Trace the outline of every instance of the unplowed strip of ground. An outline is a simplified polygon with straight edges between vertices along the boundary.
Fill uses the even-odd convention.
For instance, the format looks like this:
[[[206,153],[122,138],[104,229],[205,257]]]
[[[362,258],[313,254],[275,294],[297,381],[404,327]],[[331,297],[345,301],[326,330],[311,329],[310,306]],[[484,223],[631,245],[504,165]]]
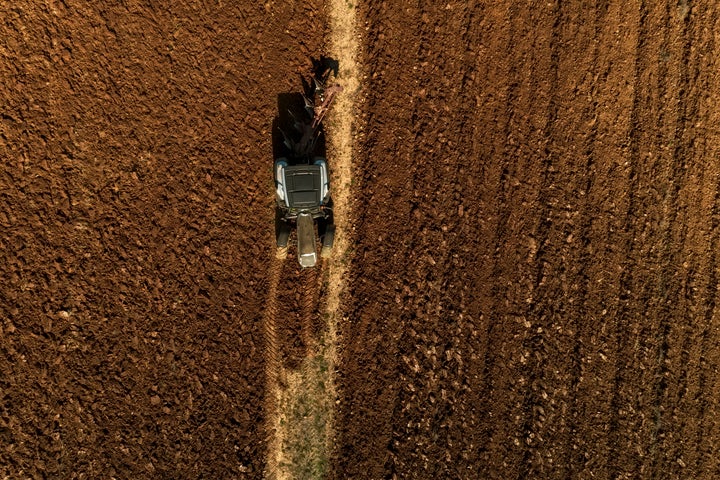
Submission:
[[[335,459],[337,477],[470,478],[704,478],[717,469],[718,354],[717,275],[718,211],[718,118],[712,107],[720,92],[715,34],[719,22],[714,3],[598,2],[547,2],[529,7],[512,2],[491,2],[396,5],[373,1],[360,8],[366,27],[363,139],[358,150],[356,250],[351,283],[352,299],[340,372],[339,452]]]
[[[296,92],[300,75],[310,74],[310,56],[318,52],[325,32],[317,29],[318,2],[251,4],[247,2],[5,2],[0,5],[0,332],[0,477],[18,478],[261,478],[265,458],[263,312],[273,254],[272,234],[271,125],[280,92]]]
[[[316,347],[314,344],[315,340],[315,330],[316,320],[319,315],[320,301],[320,289],[321,267],[322,263],[320,263],[317,269],[307,269],[302,272],[301,280],[302,286],[301,322],[302,330],[302,339],[307,348],[312,349]]]
[[[346,476],[344,471],[333,471],[332,456],[342,449],[338,443],[338,421],[337,412],[338,398],[336,373],[339,361],[338,352],[343,338],[338,334],[347,322],[345,302],[347,298],[348,278],[354,239],[354,220],[353,207],[356,200],[354,184],[355,173],[354,166],[359,106],[361,78],[362,73],[358,62],[360,33],[358,32],[357,4],[341,0],[331,0],[329,10],[330,28],[330,55],[339,62],[339,80],[343,88],[329,119],[330,149],[333,160],[332,178],[335,222],[338,233],[335,239],[332,256],[328,259],[327,284],[323,316],[327,323],[323,346],[329,372],[326,376],[328,400],[330,405],[329,426],[326,431],[326,460],[329,466],[327,478],[337,475]]]

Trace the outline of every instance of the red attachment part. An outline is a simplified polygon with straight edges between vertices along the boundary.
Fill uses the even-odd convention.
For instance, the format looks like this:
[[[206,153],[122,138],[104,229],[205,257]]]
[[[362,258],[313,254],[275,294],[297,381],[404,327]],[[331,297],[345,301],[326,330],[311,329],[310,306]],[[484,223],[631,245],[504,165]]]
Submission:
[[[328,111],[335,97],[335,95],[343,90],[342,86],[338,84],[325,88],[318,82],[317,91],[322,101],[321,105],[313,108],[315,114],[311,123],[299,125],[302,133],[301,139],[294,147],[295,154],[299,156],[311,155],[313,149],[317,131],[321,123]]]
[[[314,118],[311,127],[314,131],[317,129],[328,111],[331,104],[334,99],[335,95],[343,90],[342,86],[338,84],[335,84],[321,91],[322,104],[318,107],[314,107]]]

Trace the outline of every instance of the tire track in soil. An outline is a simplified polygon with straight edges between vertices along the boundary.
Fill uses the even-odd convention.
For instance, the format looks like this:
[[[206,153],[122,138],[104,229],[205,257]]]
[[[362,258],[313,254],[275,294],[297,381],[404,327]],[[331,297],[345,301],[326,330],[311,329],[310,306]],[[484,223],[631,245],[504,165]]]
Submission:
[[[521,410],[525,416],[519,432],[519,439],[527,445],[519,465],[518,479],[524,479],[543,472],[543,459],[536,450],[537,445],[549,440],[540,433],[546,420],[552,413],[554,406],[547,401],[551,378],[542,374],[552,358],[552,346],[548,345],[547,335],[552,332],[553,318],[552,311],[545,303],[552,281],[547,278],[552,276],[551,260],[555,255],[552,235],[555,221],[554,212],[557,202],[553,197],[558,195],[555,184],[559,175],[552,164],[559,163],[557,154],[549,144],[545,149],[545,157],[542,161],[537,199],[534,203],[540,211],[532,216],[540,220],[531,236],[537,244],[537,250],[529,275],[532,282],[529,292],[528,307],[524,315],[526,322],[533,325],[528,329],[521,348],[523,357],[528,351],[528,368],[520,379],[525,381]],[[543,44],[541,54],[548,55],[550,65],[542,66],[548,70],[540,72],[546,79],[549,88],[547,94],[546,120],[542,130],[544,138],[552,138],[560,107],[558,94],[560,59],[560,29],[562,14],[560,2],[548,3],[547,19],[549,36],[547,44]]]
[[[680,251],[672,239],[673,218],[677,210],[677,193],[685,171],[677,168],[674,148],[668,148],[675,136],[674,111],[682,109],[682,91],[677,91],[677,74],[686,66],[682,65],[673,69],[669,51],[670,21],[668,10],[659,5],[642,2],[638,11],[638,42],[636,51],[633,110],[631,114],[630,151],[631,175],[630,201],[626,216],[626,229],[628,236],[628,265],[622,275],[619,317],[624,324],[618,359],[626,365],[618,367],[617,389],[613,401],[615,445],[611,475],[623,475],[637,470],[653,476],[663,418],[660,406],[667,384],[666,360],[668,327],[674,313],[670,304],[678,301],[677,283],[674,278]],[[635,453],[623,445],[623,441],[635,444]],[[641,412],[647,420],[642,421],[634,412]],[[638,322],[643,316],[653,321]],[[627,432],[635,432],[629,438]]]
[[[507,212],[508,228],[498,239],[496,267],[500,273],[497,279],[488,279],[494,286],[489,312],[496,312],[492,334],[488,339],[490,345],[506,345],[500,352],[489,349],[497,367],[489,371],[485,380],[498,386],[489,393],[490,415],[500,418],[489,428],[487,443],[489,463],[485,474],[491,476],[499,467],[496,462],[502,457],[502,463],[517,469],[519,478],[542,469],[544,446],[551,441],[545,423],[551,424],[555,409],[561,408],[553,399],[555,375],[546,375],[547,365],[555,360],[553,340],[558,335],[553,311],[542,312],[557,286],[552,282],[561,266],[552,263],[559,243],[555,237],[563,219],[557,212],[558,205],[562,205],[562,140],[549,141],[556,133],[554,123],[562,106],[558,91],[561,11],[559,3],[549,3],[542,10],[536,11],[514,6],[506,48],[513,56],[510,62],[518,64],[513,77],[506,80],[515,94],[507,102],[507,113],[511,126],[508,142],[513,148],[505,150],[503,157],[510,159]],[[518,212],[518,204],[526,205],[522,214]],[[504,285],[519,285],[505,290]]]
[[[292,261],[296,258],[292,254],[289,260],[275,260],[269,275],[271,279],[268,290],[268,296],[277,299],[268,302],[266,311],[267,353],[274,356],[267,373],[269,397],[265,403],[270,413],[266,427],[268,434],[268,452],[265,472],[266,478],[276,479],[295,478],[316,478],[324,469],[321,453],[325,450],[317,447],[326,437],[324,432],[325,422],[322,412],[327,409],[328,402],[317,398],[323,390],[323,378],[318,378],[318,372],[324,369],[316,346],[321,342],[321,338],[315,335],[314,320],[319,315],[321,284],[323,273],[322,260],[313,269],[302,269]]]
[[[637,220],[638,210],[642,205],[638,196],[641,155],[640,150],[642,146],[639,136],[642,131],[643,120],[640,116],[642,112],[642,89],[646,67],[648,33],[646,23],[648,13],[646,3],[641,1],[632,21],[637,33],[634,51],[633,95],[628,136],[630,141],[629,150],[629,163],[627,175],[627,209],[624,213],[623,238],[623,250],[628,257],[621,263],[619,283],[619,294],[616,300],[616,309],[611,315],[616,318],[614,349],[615,370],[610,409],[609,433],[610,440],[608,444],[610,457],[607,461],[608,474],[610,478],[617,478],[628,470],[636,470],[636,451],[627,451],[627,444],[634,444],[634,439],[627,439],[627,432],[636,431],[636,427],[624,424],[628,419],[632,403],[625,397],[624,386],[634,383],[630,378],[631,371],[638,367],[631,365],[637,357],[635,339],[640,335],[632,321],[633,314],[630,310],[635,303],[631,296],[635,290],[632,281],[636,271],[639,225]]]
[[[265,474],[266,478],[276,478],[279,470],[277,452],[281,450],[279,445],[282,440],[278,435],[279,429],[279,418],[276,414],[279,404],[278,388],[282,363],[280,348],[281,342],[279,336],[277,323],[279,319],[277,302],[278,296],[278,287],[287,253],[287,248],[282,252],[278,251],[278,255],[272,260],[268,276],[267,293],[263,318],[265,341],[265,376],[266,380],[265,409],[265,427],[267,448]]]
[[[674,420],[666,414],[665,407],[672,377],[679,388],[684,389],[685,378],[684,366],[678,365],[677,371],[670,371],[673,356],[677,353],[687,360],[687,351],[683,343],[689,339],[688,326],[682,325],[683,333],[676,343],[679,348],[671,348],[669,341],[674,320],[689,308],[686,303],[687,271],[677,271],[686,248],[688,230],[687,204],[680,210],[680,204],[687,179],[688,146],[685,137],[689,120],[688,115],[697,114],[693,107],[693,94],[691,90],[689,66],[691,40],[688,36],[691,16],[687,14],[676,17],[677,12],[671,4],[666,4],[663,12],[663,42],[660,54],[662,61],[659,76],[668,80],[658,87],[658,94],[668,106],[667,115],[661,114],[659,120],[664,128],[663,136],[657,142],[656,148],[661,154],[666,180],[660,205],[659,240],[658,251],[659,277],[656,281],[656,293],[660,301],[659,311],[660,323],[657,335],[657,364],[655,368],[654,407],[654,421],[649,448],[649,466],[654,478],[662,478],[675,462],[668,462],[665,440],[666,434],[673,431],[666,426]]]
[[[559,116],[561,120],[555,128],[556,134],[569,139],[577,139],[579,156],[577,169],[563,168],[565,175],[558,183],[575,186],[568,201],[574,201],[576,217],[565,226],[566,244],[571,249],[555,253],[571,260],[573,246],[579,250],[576,261],[568,262],[566,274],[570,283],[568,291],[574,298],[560,300],[565,312],[558,321],[569,338],[565,350],[572,352],[568,360],[572,366],[567,382],[560,382],[556,387],[563,393],[565,403],[558,410],[567,412],[557,419],[563,426],[564,440],[560,437],[558,446],[553,446],[553,435],[545,439],[553,458],[565,459],[555,462],[561,473],[559,478],[571,478],[579,472],[603,474],[604,455],[587,455],[591,451],[603,452],[607,447],[602,432],[606,425],[600,415],[607,415],[609,405],[606,397],[597,395],[598,391],[612,391],[612,373],[608,374],[605,329],[598,329],[597,322],[606,321],[605,297],[614,297],[614,281],[608,282],[606,277],[612,274],[606,265],[616,264],[621,259],[612,259],[613,254],[604,244],[609,232],[617,231],[609,221],[613,216],[596,214],[599,205],[611,212],[615,196],[610,191],[624,191],[623,179],[616,179],[606,170],[611,163],[622,164],[624,153],[620,147],[625,132],[618,120],[616,126],[607,121],[608,105],[612,105],[620,120],[630,111],[629,102],[617,102],[618,82],[625,82],[627,62],[617,61],[627,54],[613,44],[613,25],[624,24],[627,12],[603,2],[597,2],[592,10],[585,10],[582,5],[569,4],[564,24],[571,23],[571,27],[563,29],[562,44],[577,43],[577,47],[564,59],[563,78],[565,85],[579,85],[577,99]],[[570,159],[577,155],[571,143],[565,147],[565,158]],[[582,41],[588,42],[585,48],[593,53],[588,57],[583,55]],[[568,22],[568,18],[576,18],[575,22]],[[558,291],[558,298],[566,297]]]
[[[526,34],[522,27],[526,22],[504,22],[504,17],[519,18],[519,6],[511,4],[505,12],[500,8],[492,12],[488,24],[494,26],[490,36],[499,38],[496,42],[489,42],[476,64],[479,78],[487,78],[488,85],[497,85],[497,92],[491,88],[475,101],[479,107],[473,116],[476,126],[473,132],[473,153],[481,158],[490,158],[496,161],[483,162],[479,176],[488,184],[481,192],[482,206],[468,211],[469,218],[482,218],[483,210],[487,212],[487,223],[475,233],[478,238],[491,238],[489,252],[479,256],[490,266],[487,273],[476,281],[480,292],[473,297],[476,303],[472,308],[483,324],[481,338],[485,339],[483,362],[480,366],[482,373],[479,418],[491,418],[499,415],[508,418],[516,400],[506,393],[516,381],[507,373],[512,363],[513,348],[496,350],[492,345],[502,343],[507,335],[505,326],[498,319],[505,315],[519,319],[520,315],[508,303],[510,294],[504,294],[503,285],[511,285],[506,266],[508,253],[507,238],[518,234],[512,204],[523,181],[522,172],[531,167],[531,163],[521,160],[528,156],[520,140],[529,134],[522,127],[522,111],[515,106],[523,100],[523,62],[510,60],[496,65],[484,63],[481,59],[512,52],[524,59],[529,53],[514,46],[522,44]],[[493,433],[510,427],[491,421],[482,421],[479,438],[485,465],[478,468],[481,476],[492,478],[492,472],[497,470],[495,459],[506,455],[504,442],[492,442]],[[489,146],[485,143],[484,126],[498,122],[501,132]],[[479,32],[473,40],[480,43],[482,36]],[[523,253],[511,252],[521,259]],[[490,312],[497,312],[495,319]]]
[[[707,212],[707,222],[690,231],[688,243],[691,247],[689,271],[696,272],[697,281],[689,282],[689,292],[696,292],[690,299],[689,311],[695,327],[695,334],[688,336],[687,359],[683,358],[680,363],[687,369],[686,393],[677,407],[693,414],[683,421],[675,433],[679,439],[691,439],[688,448],[677,447],[674,457],[682,460],[687,472],[686,478],[712,478],[718,471],[718,458],[712,442],[719,437],[717,422],[708,422],[701,419],[715,418],[718,413],[718,382],[717,378],[718,364],[717,348],[718,340],[718,260],[717,253],[720,249],[720,173],[716,164],[715,168],[704,168],[700,176],[689,179],[697,183],[689,190],[697,192],[697,199],[688,203],[698,209],[701,214]],[[720,136],[716,130],[708,127],[719,123],[720,117],[716,106],[720,96],[720,87],[712,74],[718,71],[717,56],[697,55],[704,51],[716,51],[717,47],[714,32],[719,28],[720,18],[716,8],[705,6],[696,8],[693,12],[697,19],[705,19],[706,25],[697,20],[690,37],[699,40],[700,48],[696,48],[691,54],[695,68],[692,78],[697,80],[700,99],[698,107],[698,118],[705,119],[694,126],[698,136],[689,166],[691,170],[703,165],[707,158],[718,158],[720,154]],[[670,470],[677,478],[683,466],[676,461],[670,465]],[[672,409],[673,405],[666,405],[665,409]]]
[[[281,280],[278,290],[278,327],[280,342],[280,353],[282,361],[282,368],[291,370],[299,368],[308,351],[303,328],[303,307],[305,302],[304,293],[305,286],[302,281],[304,273],[298,263],[295,251],[291,247],[288,261],[284,262],[281,274]]]
[[[322,259],[318,259],[318,263],[315,268],[305,269],[301,271],[300,278],[300,282],[302,286],[301,313],[301,336],[304,348],[308,352],[312,352],[316,351],[315,324],[315,319],[318,317],[320,305],[320,281],[322,277]]]
[[[578,170],[582,175],[568,178],[570,184],[574,183],[577,196],[577,214],[580,219],[577,227],[569,226],[569,235],[565,239],[576,237],[576,246],[580,251],[578,264],[570,267],[579,281],[571,288],[576,288],[579,301],[577,307],[567,306],[572,318],[560,324],[572,338],[566,348],[570,353],[565,397],[567,417],[560,416],[558,421],[563,427],[565,438],[558,437],[556,451],[560,460],[556,462],[562,470],[561,478],[570,478],[583,467],[585,462],[578,446],[578,439],[588,438],[577,432],[583,428],[578,419],[584,412],[584,403],[573,399],[584,379],[584,359],[592,348],[584,341],[589,331],[582,320],[594,314],[590,302],[592,285],[590,271],[592,229],[594,204],[591,193],[595,186],[594,174],[598,161],[596,143],[598,139],[597,105],[584,105],[575,116],[563,115],[566,119],[557,129],[561,132],[565,127],[574,134],[580,134],[581,144]],[[579,22],[561,35],[561,42],[571,39],[584,39],[585,46],[579,41],[578,48],[593,52],[590,56],[584,55],[580,59],[577,53],[565,61],[586,67],[586,71],[579,71],[574,75],[569,75],[568,82],[580,85],[584,94],[594,89],[587,78],[598,78],[601,73],[600,46],[603,24],[607,21],[608,5],[595,4],[589,12],[584,6],[569,5],[567,14],[581,16],[584,12],[589,17],[587,22]],[[587,129],[587,134],[583,137],[578,130]],[[551,435],[547,442],[554,442]]]

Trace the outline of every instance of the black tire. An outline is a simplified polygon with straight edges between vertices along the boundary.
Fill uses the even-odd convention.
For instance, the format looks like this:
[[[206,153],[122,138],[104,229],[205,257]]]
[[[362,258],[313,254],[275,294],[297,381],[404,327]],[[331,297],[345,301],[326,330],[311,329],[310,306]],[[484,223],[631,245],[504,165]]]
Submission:
[[[277,240],[277,246],[281,248],[287,247],[291,230],[290,226],[284,222],[280,222],[278,227]]]
[[[332,248],[334,240],[335,232],[335,224],[327,224],[325,228],[325,232],[323,238],[322,244],[324,248]]]

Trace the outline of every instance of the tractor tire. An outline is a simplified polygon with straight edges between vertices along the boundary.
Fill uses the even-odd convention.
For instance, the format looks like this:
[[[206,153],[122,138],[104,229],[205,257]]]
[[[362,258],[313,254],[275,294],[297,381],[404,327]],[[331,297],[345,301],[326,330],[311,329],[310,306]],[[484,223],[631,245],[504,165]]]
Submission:
[[[323,247],[327,247],[332,248],[334,242],[335,230],[335,225],[333,224],[326,225],[325,230],[322,241]]]
[[[335,224],[327,224],[325,230],[323,237],[321,255],[322,258],[329,258],[331,254],[334,241],[335,231]]]
[[[280,222],[276,239],[277,241],[277,247],[282,248],[287,248],[291,231],[291,226],[283,222]]]

